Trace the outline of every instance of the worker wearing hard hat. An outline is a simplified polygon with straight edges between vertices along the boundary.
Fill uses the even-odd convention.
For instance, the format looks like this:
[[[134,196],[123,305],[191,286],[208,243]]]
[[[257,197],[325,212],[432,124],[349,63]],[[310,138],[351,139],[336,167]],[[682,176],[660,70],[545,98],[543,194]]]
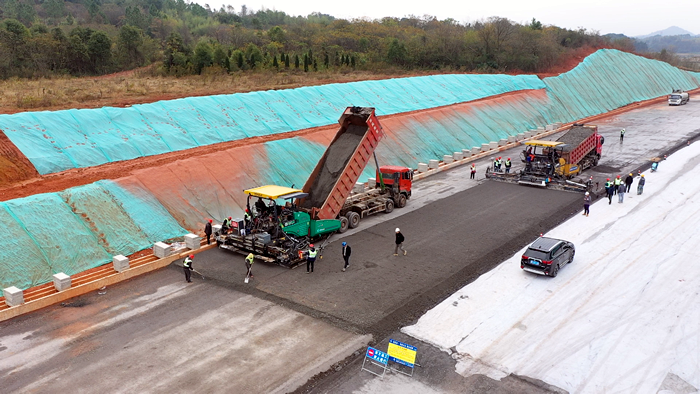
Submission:
[[[252,270],[252,266],[254,262],[254,255],[253,253],[249,253],[249,254],[245,259],[245,263],[247,270],[247,277],[253,278]]]
[[[622,184],[622,180],[619,174],[615,179],[613,183],[614,185],[614,194],[617,194],[618,190]]]
[[[396,228],[395,231],[396,234],[395,241],[396,246],[395,247],[394,256],[398,256],[398,249],[402,250],[404,255],[406,255],[407,253],[408,252],[404,249],[402,245],[405,240],[405,239],[399,228]]]
[[[313,244],[308,245],[310,248],[308,252],[307,261],[307,274],[313,273],[314,267],[314,265],[318,252],[315,248]]]
[[[511,160],[512,159],[508,158],[507,159],[505,162],[505,173],[509,173],[512,165]]]
[[[187,283],[192,282],[191,279],[191,272],[193,269],[193,260],[194,256],[195,255],[191,254],[189,256],[184,259],[184,261],[183,265],[186,281]]]
[[[629,174],[625,179],[626,192],[629,193],[633,182],[633,175],[634,174],[630,173]]]
[[[637,193],[637,195],[641,195],[643,193],[643,189],[645,184],[645,179],[644,174],[641,174],[640,178],[638,182]]]
[[[342,242],[342,254],[344,261],[344,266],[342,270],[344,273],[346,270],[350,264],[349,265],[349,260],[351,253],[351,247],[346,243],[348,242]]]

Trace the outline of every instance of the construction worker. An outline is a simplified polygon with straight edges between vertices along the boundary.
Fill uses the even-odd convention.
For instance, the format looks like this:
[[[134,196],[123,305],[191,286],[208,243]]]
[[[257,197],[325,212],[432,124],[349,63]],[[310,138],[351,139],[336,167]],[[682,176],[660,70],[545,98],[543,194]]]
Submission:
[[[348,242],[342,242],[342,254],[344,261],[344,266],[342,270],[344,273],[349,266],[349,260],[351,253],[351,247],[346,243]]]
[[[225,218],[222,224],[222,234],[227,234],[229,231],[232,221],[232,217]]]
[[[637,193],[637,195],[641,195],[643,193],[643,189],[645,184],[645,179],[644,174],[641,174],[640,178],[638,182]]]
[[[253,253],[249,253],[245,259],[245,263],[247,270],[247,277],[253,278],[252,270],[252,266],[254,262],[254,255]]]
[[[511,168],[512,163],[510,158],[506,158],[508,159],[505,162],[505,173],[509,173]]]
[[[620,142],[623,142],[625,132],[627,131],[623,128],[620,132]]]
[[[399,228],[396,228],[395,231],[396,234],[395,241],[396,246],[395,247],[394,256],[398,256],[398,251],[400,248],[405,256],[408,252],[404,249],[402,245],[405,240],[405,238],[402,233],[401,233]]]
[[[493,168],[494,172],[497,172],[498,170],[498,159],[496,159],[498,158],[494,159],[493,164]]]
[[[584,201],[584,210],[583,214],[584,216],[588,216],[589,214],[589,208],[592,200],[589,192],[585,192]]]
[[[628,173],[630,174],[626,177],[625,182],[626,192],[629,193],[633,182],[633,175],[632,173]]]
[[[609,201],[609,205],[611,204],[612,198],[614,191],[613,184],[609,178],[606,179],[605,188]]]
[[[497,171],[501,172],[502,161],[501,157],[498,157],[497,162],[496,160],[497,164]]]
[[[474,163],[473,164],[472,162],[471,167],[470,179],[475,179],[476,169],[476,167]]]
[[[244,213],[244,225],[247,230],[249,230],[251,227],[252,221],[252,217],[250,212],[249,209],[246,208],[246,209]]]
[[[314,268],[314,264],[318,251],[315,249],[313,244],[309,244],[310,248],[308,252],[307,263],[307,274],[309,274],[313,272]]]
[[[207,237],[207,243],[209,246],[210,242],[210,238],[212,233],[212,224],[213,220],[212,219],[208,219],[207,224],[206,222],[204,232]]]
[[[622,184],[622,180],[619,174],[615,179],[613,183],[614,190],[614,194],[617,194],[618,190]]]
[[[194,255],[192,254],[185,258],[185,259],[183,263],[184,272],[185,274],[186,282],[192,282],[191,279],[191,272],[193,269],[193,261]]]
[[[626,185],[622,184],[621,184],[618,189],[617,196],[618,194],[618,203],[623,203],[624,199],[625,189],[626,191]]]

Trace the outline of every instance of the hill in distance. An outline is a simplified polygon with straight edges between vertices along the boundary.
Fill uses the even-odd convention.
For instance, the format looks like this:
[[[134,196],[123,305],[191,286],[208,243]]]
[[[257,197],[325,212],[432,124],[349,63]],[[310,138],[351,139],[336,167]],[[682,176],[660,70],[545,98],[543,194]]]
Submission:
[[[645,35],[636,37],[634,38],[642,39],[651,37],[656,36],[672,36],[685,35],[696,36],[691,32],[676,26],[672,26],[668,28]]]

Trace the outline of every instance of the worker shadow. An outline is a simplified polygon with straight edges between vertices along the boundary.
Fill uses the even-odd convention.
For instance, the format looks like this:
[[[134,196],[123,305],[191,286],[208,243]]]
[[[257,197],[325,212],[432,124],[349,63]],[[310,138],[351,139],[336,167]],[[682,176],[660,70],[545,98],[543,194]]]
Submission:
[[[363,264],[364,268],[368,268],[369,269],[378,267],[378,264],[372,262],[364,261]]]

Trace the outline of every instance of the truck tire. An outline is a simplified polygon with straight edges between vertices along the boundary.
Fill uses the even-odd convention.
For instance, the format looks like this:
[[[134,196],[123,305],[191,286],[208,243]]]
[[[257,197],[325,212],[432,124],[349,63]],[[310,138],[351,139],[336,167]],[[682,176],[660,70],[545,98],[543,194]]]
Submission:
[[[349,221],[347,217],[343,216],[339,218],[341,225],[341,226],[339,230],[337,230],[341,233],[343,233],[348,230],[349,226]]]
[[[351,211],[346,214],[346,216],[349,222],[349,228],[356,228],[359,224],[361,219],[359,214],[356,212]]]
[[[407,203],[407,199],[405,195],[403,194],[401,194],[398,199],[397,205],[400,209],[401,208],[405,207]]]
[[[385,201],[385,212],[387,213],[391,213],[394,209],[394,204],[393,200],[389,200],[391,199]]]

